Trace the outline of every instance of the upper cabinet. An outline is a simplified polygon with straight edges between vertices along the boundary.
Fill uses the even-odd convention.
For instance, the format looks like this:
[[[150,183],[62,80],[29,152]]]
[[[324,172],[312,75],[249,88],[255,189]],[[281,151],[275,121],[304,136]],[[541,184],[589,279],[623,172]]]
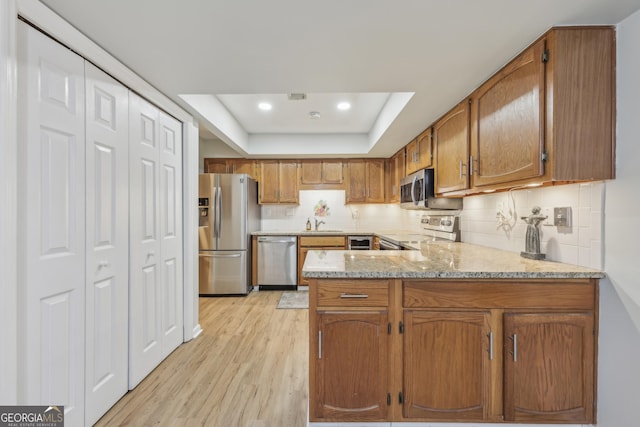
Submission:
[[[298,170],[297,161],[275,160],[263,160],[259,162],[259,204],[298,204],[298,199],[297,174]]]
[[[225,173],[246,174],[258,181],[259,175],[257,162],[253,160],[241,158],[204,158],[204,173]]]
[[[503,189],[524,185],[611,179],[615,177],[615,32],[613,27],[563,27],[550,30],[471,94],[469,146],[465,149],[462,129],[464,121],[461,114],[453,127],[448,121],[455,119],[456,111],[451,112],[434,125],[434,141],[437,159],[436,192],[441,195],[456,195]],[[462,103],[456,110],[464,115]]]
[[[354,159],[347,162],[346,185],[346,203],[384,203],[385,199],[384,184],[385,184],[384,163],[384,159]]]
[[[344,189],[343,164],[342,160],[300,160],[300,189]]]
[[[406,153],[406,176],[421,169],[428,168],[432,166],[433,157],[432,152],[432,129],[428,128],[405,147]]]
[[[387,203],[396,203],[400,202],[400,190],[399,192],[400,182],[405,175],[405,149],[403,148],[387,161],[387,166],[385,170],[385,194]]]
[[[475,187],[539,177],[543,172],[544,129],[545,41],[543,38],[529,48],[480,87],[472,96],[472,109],[471,156],[469,164],[469,172]]]
[[[469,189],[468,163],[469,157],[469,102],[465,99],[434,124],[433,129],[433,138],[436,149],[435,193],[439,194]]]

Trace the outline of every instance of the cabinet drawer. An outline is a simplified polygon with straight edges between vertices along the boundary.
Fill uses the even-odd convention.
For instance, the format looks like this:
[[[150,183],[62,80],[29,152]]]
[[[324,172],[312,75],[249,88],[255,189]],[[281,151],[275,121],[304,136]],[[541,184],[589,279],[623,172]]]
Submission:
[[[588,279],[564,279],[555,281],[507,281],[503,280],[495,281],[459,281],[455,280],[445,281],[408,281],[403,283],[403,307],[419,308],[513,308],[568,309],[591,310],[595,308],[596,296],[596,281]]]
[[[340,247],[345,248],[346,236],[300,236],[299,240],[301,247],[308,247],[325,246]]]
[[[330,282],[324,281],[318,284],[317,289],[317,306],[338,306],[361,307],[384,307],[388,306],[388,292],[389,285],[388,281],[372,280],[359,280],[349,281],[339,280],[341,281]]]

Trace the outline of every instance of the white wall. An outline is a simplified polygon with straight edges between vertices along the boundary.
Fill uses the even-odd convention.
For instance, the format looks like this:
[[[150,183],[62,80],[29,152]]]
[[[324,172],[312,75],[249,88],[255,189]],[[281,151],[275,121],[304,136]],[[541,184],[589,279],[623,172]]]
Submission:
[[[638,49],[640,42],[640,12],[636,12],[618,25],[617,77],[617,179],[606,184],[604,260],[608,278],[601,282],[599,353],[599,427],[634,427],[639,424],[638,407],[640,392],[640,261],[638,245],[640,241],[640,202],[637,195],[640,182],[640,145],[637,140],[640,133],[640,86],[637,81],[640,74],[640,56]]]

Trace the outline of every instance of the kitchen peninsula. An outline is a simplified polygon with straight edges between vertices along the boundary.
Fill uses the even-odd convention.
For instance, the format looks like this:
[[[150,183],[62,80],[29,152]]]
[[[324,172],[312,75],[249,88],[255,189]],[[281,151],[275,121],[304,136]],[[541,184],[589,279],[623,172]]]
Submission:
[[[606,276],[601,271],[554,262],[529,260],[512,253],[464,243],[422,242],[413,251],[309,251],[302,271],[310,284],[310,393],[309,418],[311,422],[403,422],[491,422],[591,424],[596,422],[596,396],[598,301],[598,280]]]

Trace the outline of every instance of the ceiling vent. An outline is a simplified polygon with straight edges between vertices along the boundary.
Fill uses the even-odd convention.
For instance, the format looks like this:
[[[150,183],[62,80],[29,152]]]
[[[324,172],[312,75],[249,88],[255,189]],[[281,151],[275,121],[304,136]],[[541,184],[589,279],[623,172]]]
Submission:
[[[288,99],[292,101],[305,100],[307,96],[305,93],[289,93],[288,95]]]

